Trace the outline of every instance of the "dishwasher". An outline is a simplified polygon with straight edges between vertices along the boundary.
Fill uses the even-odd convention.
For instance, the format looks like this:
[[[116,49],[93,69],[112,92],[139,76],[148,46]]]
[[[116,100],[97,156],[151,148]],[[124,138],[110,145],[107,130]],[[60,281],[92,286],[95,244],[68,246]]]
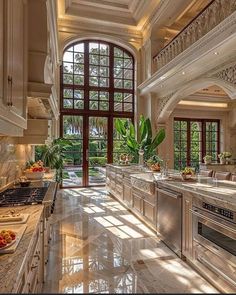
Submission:
[[[162,237],[162,241],[172,250],[180,257],[182,257],[182,194],[178,192],[165,188],[157,188],[158,199],[158,203],[157,224],[157,230]]]

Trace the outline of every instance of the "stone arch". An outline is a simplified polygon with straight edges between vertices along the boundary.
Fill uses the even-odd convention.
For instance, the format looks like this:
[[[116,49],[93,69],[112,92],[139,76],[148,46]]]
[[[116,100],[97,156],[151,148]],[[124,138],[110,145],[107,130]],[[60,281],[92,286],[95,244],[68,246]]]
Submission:
[[[183,97],[186,97],[204,88],[214,85],[216,85],[222,88],[228,95],[231,99],[236,99],[236,87],[234,84],[230,83],[218,78],[212,77],[205,77],[198,79],[197,79],[188,83],[185,85],[180,89],[174,93],[173,93],[168,96],[161,99],[161,103],[159,113],[157,120],[158,123],[165,123],[168,119],[171,114],[178,103]]]
[[[93,34],[87,34],[85,35],[80,37],[76,36],[71,36],[67,38],[64,38],[60,43],[59,57],[60,61],[61,61],[63,57],[64,49],[71,44],[85,40],[95,40],[106,41],[120,46],[129,51],[134,57],[136,64],[139,60],[139,56],[138,49],[127,41],[124,40],[120,38],[109,36],[102,34],[96,34],[96,36]]]

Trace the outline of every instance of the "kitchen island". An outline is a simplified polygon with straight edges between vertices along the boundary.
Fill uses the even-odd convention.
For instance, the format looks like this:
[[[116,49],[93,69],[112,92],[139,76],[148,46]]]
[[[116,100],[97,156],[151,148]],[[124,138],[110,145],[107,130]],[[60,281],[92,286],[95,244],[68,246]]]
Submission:
[[[121,202],[138,217],[153,229],[160,235],[159,226],[161,225],[164,233],[170,229],[177,219],[180,224],[176,240],[180,240],[181,255],[175,252],[195,268],[216,287],[223,292],[236,292],[236,260],[235,256],[236,242],[236,183],[231,181],[214,181],[209,177],[199,176],[189,180],[183,181],[179,173],[170,173],[168,178],[162,179],[161,174],[149,171],[135,172],[128,175],[130,181],[125,180],[128,174],[124,172],[126,168],[120,169],[116,171],[112,178],[113,186],[110,190],[110,172],[111,166],[107,166],[107,175],[109,176],[107,182],[107,188],[110,193]],[[172,244],[176,244],[173,240],[174,233],[173,229],[169,231],[169,235],[172,239]],[[128,190],[130,197],[130,201],[129,206],[125,201]],[[173,205],[173,199],[180,198],[179,205]],[[119,190],[116,190],[116,184],[118,178]],[[123,188],[129,182],[129,190]],[[163,241],[166,242],[166,236],[163,236]],[[145,218],[148,212],[149,219]],[[170,206],[168,206],[168,197],[170,202]],[[144,208],[147,202],[148,207]],[[121,174],[117,177],[116,173]],[[179,214],[180,218],[175,217]]]
[[[48,250],[50,235],[50,218],[52,205],[55,200],[55,196],[57,188],[57,184],[54,182],[50,182],[45,196],[43,200],[42,204],[28,205],[21,206],[3,207],[0,208],[0,215],[9,214],[10,210],[15,210],[16,213],[25,214],[30,214],[26,223],[27,227],[14,253],[6,254],[0,254],[0,263],[1,267],[0,272],[0,293],[40,293],[42,289],[42,285],[46,274],[45,271],[45,267],[47,260]],[[45,182],[33,181],[32,180],[31,187],[36,187],[45,186]],[[3,227],[7,229],[8,224]]]

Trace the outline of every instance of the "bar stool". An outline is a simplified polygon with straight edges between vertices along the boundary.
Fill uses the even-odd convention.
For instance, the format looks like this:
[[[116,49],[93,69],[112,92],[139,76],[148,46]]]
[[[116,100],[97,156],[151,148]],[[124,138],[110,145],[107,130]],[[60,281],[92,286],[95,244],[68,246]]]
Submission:
[[[214,175],[214,179],[215,178],[219,180],[230,180],[231,174],[230,172],[224,172],[216,171]]]
[[[213,173],[213,170],[200,170],[199,175],[208,177],[212,177]]]

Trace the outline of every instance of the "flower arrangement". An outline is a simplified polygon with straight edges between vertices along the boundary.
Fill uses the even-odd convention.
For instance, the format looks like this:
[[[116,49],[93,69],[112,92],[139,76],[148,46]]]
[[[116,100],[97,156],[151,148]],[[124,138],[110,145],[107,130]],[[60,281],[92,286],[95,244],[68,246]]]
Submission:
[[[181,172],[181,175],[183,180],[187,180],[191,178],[194,174],[194,173],[193,169],[189,167],[185,167]]]
[[[219,154],[218,153],[218,157],[221,159],[226,159],[231,157],[233,155],[229,152],[223,152]]]
[[[163,161],[158,155],[154,155],[151,157],[146,161],[147,165],[151,170],[156,171],[160,171],[160,168],[161,164]]]

